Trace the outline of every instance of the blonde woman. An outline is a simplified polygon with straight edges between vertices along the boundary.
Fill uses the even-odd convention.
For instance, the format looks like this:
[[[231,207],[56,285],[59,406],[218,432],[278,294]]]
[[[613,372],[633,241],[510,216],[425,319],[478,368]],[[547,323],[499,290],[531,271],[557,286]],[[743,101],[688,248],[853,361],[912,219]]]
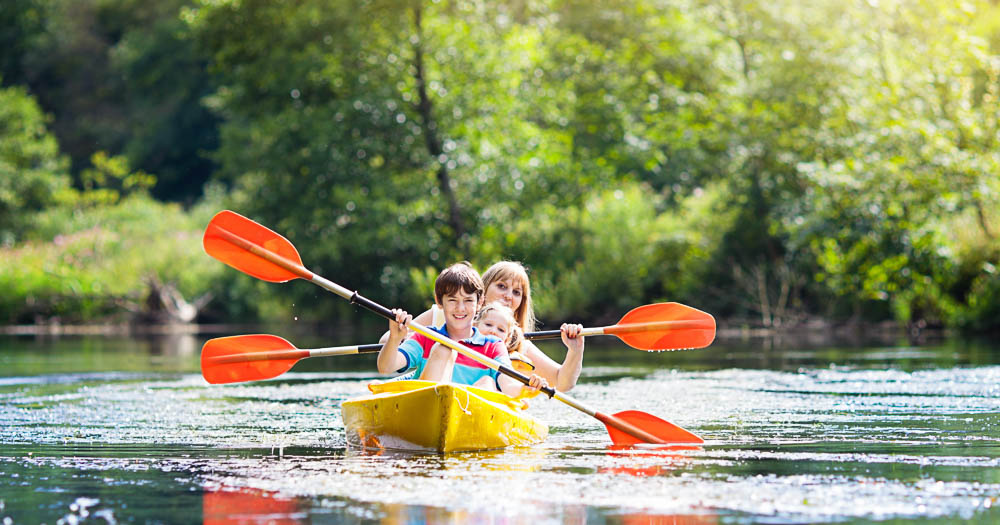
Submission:
[[[492,265],[483,275],[485,289],[484,298],[485,305],[496,301],[513,311],[515,320],[523,333],[535,332],[535,320],[529,280],[524,266],[515,261],[501,261]],[[562,340],[567,349],[566,357],[561,364],[548,357],[532,341],[522,340],[519,348],[511,348],[510,351],[519,351],[535,368],[534,373],[538,374],[559,391],[568,391],[576,385],[581,370],[584,351],[584,337],[579,335],[583,328],[580,324],[564,324],[560,327]]]

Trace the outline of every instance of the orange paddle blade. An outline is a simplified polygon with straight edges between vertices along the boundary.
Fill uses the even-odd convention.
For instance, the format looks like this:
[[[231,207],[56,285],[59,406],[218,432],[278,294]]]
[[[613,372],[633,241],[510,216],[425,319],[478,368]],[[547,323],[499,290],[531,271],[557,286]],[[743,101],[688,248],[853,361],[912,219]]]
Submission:
[[[714,317],[707,313],[679,303],[671,302],[645,305],[631,310],[614,326],[606,327],[604,333],[619,336],[627,344],[637,349],[653,351],[702,348],[711,344],[715,337],[716,325]]]
[[[647,413],[634,410],[629,410],[614,414],[613,417],[620,419],[660,439],[665,443],[702,443],[705,441],[695,434],[674,424]],[[618,446],[627,445],[633,445],[647,442],[625,432],[606,423],[607,429],[614,445]]]
[[[274,378],[288,371],[299,360],[310,355],[309,350],[300,350],[283,338],[271,335],[259,334],[218,338],[210,340],[203,346],[201,357],[202,376],[210,383],[217,384],[252,381]]]
[[[283,236],[243,216],[228,210],[224,210],[215,215],[208,225],[203,238],[203,247],[208,254],[230,266],[250,275],[269,282],[285,282],[302,276],[269,260],[256,251],[262,249],[301,267],[302,261],[295,247]]]

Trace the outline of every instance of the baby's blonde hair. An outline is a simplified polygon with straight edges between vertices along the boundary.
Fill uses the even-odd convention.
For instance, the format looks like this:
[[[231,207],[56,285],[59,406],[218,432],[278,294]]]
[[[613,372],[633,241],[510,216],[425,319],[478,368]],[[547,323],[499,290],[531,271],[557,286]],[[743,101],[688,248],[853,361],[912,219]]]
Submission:
[[[482,307],[477,313],[473,321],[477,326],[486,316],[489,312],[497,312],[507,321],[508,327],[507,340],[503,342],[508,347],[508,351],[514,351],[519,348],[522,340],[520,327],[518,325],[513,312],[510,308],[498,302],[491,302]]]

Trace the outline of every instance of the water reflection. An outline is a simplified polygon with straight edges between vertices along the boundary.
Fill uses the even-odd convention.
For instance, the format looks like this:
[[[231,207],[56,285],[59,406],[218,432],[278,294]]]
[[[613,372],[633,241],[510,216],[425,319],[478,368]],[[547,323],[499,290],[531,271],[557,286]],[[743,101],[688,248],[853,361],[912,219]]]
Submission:
[[[345,452],[345,458],[370,458],[385,462],[415,464],[419,464],[423,467],[441,471],[455,470],[461,473],[467,471],[470,465],[494,472],[539,472],[549,457],[549,451],[541,447],[530,446],[454,454],[440,454],[433,452],[418,452],[369,447],[365,448],[348,447]]]
[[[428,523],[460,524],[467,523],[504,525],[537,524],[538,520],[537,516],[494,512],[487,510],[457,510],[440,507],[426,507],[398,504],[386,504],[377,506],[383,517],[378,522],[384,525],[414,525]],[[587,521],[586,507],[581,505],[565,511],[559,522],[569,525],[584,525]]]
[[[202,342],[200,338],[192,334],[186,333],[171,333],[161,336],[147,338],[147,344],[151,355],[198,359]]]
[[[295,499],[282,497],[265,491],[250,489],[219,489],[203,493],[202,522],[206,525],[233,525],[251,523],[264,523],[276,525],[294,525],[306,522],[307,514],[301,511],[298,503]]]
[[[315,371],[294,370],[279,380],[222,386],[208,386],[197,372],[197,356],[187,354],[191,338],[173,340],[70,338],[0,340],[0,501],[0,521],[9,515],[16,523],[54,523],[59,517],[106,512],[121,522],[327,522],[638,523],[863,522],[912,519],[1000,523],[1000,365],[999,347],[951,341],[936,346],[844,347],[769,349],[730,340],[701,351],[654,355],[618,347],[588,346],[588,366],[573,396],[602,409],[631,408],[665,416],[709,439],[702,447],[614,449],[600,424],[555,402],[533,402],[531,413],[551,426],[550,438],[539,446],[450,456],[346,450],[339,403],[362,392],[373,375],[365,357],[317,359]]]
[[[624,515],[621,522],[624,525],[713,525],[719,523],[719,519],[716,515],[710,514],[700,515],[696,514],[692,515],[665,515],[636,513]]]
[[[629,447],[612,445],[608,447],[607,456],[613,465],[600,467],[597,472],[634,476],[638,477],[657,476],[689,467],[692,463],[690,452],[704,450],[701,446],[688,445],[644,446]]]
[[[253,489],[220,488],[203,493],[203,524],[210,525],[265,524],[274,525],[294,525],[311,523],[313,516],[326,514],[339,523],[378,523],[382,525],[412,525],[428,523],[462,524],[467,523],[506,525],[535,524],[541,522],[580,525],[595,521],[603,521],[628,525],[706,525],[718,523],[718,516],[707,511],[702,514],[661,514],[653,512],[623,512],[607,515],[592,512],[586,504],[566,505],[555,508],[527,505],[522,510],[464,509],[396,503],[367,503],[349,500],[328,501],[320,508],[312,508],[308,500],[284,497],[276,493]]]

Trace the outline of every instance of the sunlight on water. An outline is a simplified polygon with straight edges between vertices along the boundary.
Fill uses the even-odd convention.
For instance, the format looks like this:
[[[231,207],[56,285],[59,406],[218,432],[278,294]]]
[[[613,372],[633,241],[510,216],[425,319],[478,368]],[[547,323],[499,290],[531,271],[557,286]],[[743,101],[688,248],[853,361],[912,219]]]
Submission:
[[[109,523],[127,516],[130,491],[152,489],[171,496],[170,502],[200,500],[183,512],[210,513],[236,508],[254,515],[272,514],[294,522],[310,515],[356,520],[489,518],[499,516],[537,522],[629,521],[630,517],[682,517],[693,524],[723,521],[806,522],[903,518],[996,520],[1000,493],[1000,366],[912,370],[804,367],[794,371],[731,369],[701,371],[593,366],[572,396],[605,411],[636,409],[660,415],[705,437],[704,447],[613,449],[602,424],[557,402],[535,398],[530,412],[551,426],[550,439],[535,447],[446,456],[391,453],[376,456],[346,449],[339,404],[363,391],[372,374],[325,372],[285,374],[280,380],[210,387],[198,375],[151,373],[84,373],[0,378],[0,469],[0,520],[68,522],[101,512]],[[193,515],[160,516],[167,521],[184,521]]]

